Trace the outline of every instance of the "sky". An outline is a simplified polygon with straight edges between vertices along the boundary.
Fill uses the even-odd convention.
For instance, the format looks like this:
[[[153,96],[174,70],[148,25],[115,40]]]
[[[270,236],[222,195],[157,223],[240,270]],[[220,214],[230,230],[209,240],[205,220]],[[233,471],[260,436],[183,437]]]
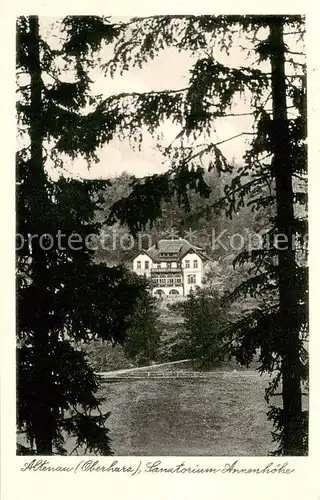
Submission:
[[[121,76],[117,76],[113,79],[97,74],[93,88],[97,92],[105,95],[132,91],[141,92],[156,90],[183,88],[188,84],[189,74],[193,62],[188,54],[169,49],[162,53],[155,59],[146,64],[143,69],[135,68]],[[109,164],[108,171],[114,173],[119,173],[124,170],[134,173],[138,176],[167,170],[168,165],[162,163],[164,158],[155,148],[155,141],[148,133],[145,137],[141,152],[133,151],[128,142],[121,142],[114,140],[103,148],[99,156],[101,161],[94,168],[97,173],[104,174],[105,164]],[[236,135],[243,130],[250,130],[250,120],[241,118],[230,120],[219,120],[216,129],[216,140],[220,141]],[[240,159],[246,149],[243,138],[223,147],[224,152],[231,160],[234,156]],[[170,144],[181,129],[170,122],[165,122],[161,128],[164,137],[163,144]]]
[[[162,90],[167,88],[176,89],[187,86],[189,73],[194,61],[188,52],[179,53],[176,49],[170,48],[162,52],[154,59],[144,65],[142,69],[138,68],[131,69],[121,76],[117,74],[112,78],[104,75],[100,69],[96,69],[89,74],[93,82],[92,89],[93,93],[101,94],[105,97],[122,92],[143,92],[153,90]],[[85,160],[77,159],[73,162],[68,161],[64,166],[71,176],[83,178],[107,178],[119,175],[125,171],[138,177],[166,171],[168,167],[161,154],[155,147],[156,140],[146,133],[142,144],[141,151],[133,150],[128,140],[122,141],[116,138],[96,152],[100,162],[91,165],[90,170]],[[244,131],[251,132],[252,118],[247,116],[218,119],[215,124],[215,133],[212,139],[220,142],[237,135]],[[240,137],[220,145],[222,152],[228,159],[240,163],[247,146],[245,137]],[[222,62],[236,66],[249,65],[237,43],[229,56],[219,53],[217,58]],[[169,121],[160,126],[163,134],[163,145],[170,144],[180,129]],[[52,29],[53,18],[42,18],[40,20],[41,31],[45,33],[51,45],[55,43],[55,33]],[[239,99],[233,108],[232,113],[244,113],[250,111],[249,104]],[[106,49],[101,55],[103,61],[107,61],[111,49]],[[54,177],[59,174],[49,167],[50,174]]]

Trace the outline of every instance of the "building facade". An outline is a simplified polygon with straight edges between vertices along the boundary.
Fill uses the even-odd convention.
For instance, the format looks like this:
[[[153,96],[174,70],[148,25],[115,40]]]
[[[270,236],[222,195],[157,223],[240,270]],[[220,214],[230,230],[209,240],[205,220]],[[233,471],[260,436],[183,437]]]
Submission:
[[[205,266],[209,259],[205,255],[200,247],[195,246],[191,244],[186,240],[182,239],[161,240],[147,250],[143,250],[133,259],[133,271],[140,275],[144,275],[152,281],[152,292],[154,296],[161,297],[167,295],[186,296],[197,287],[201,287],[203,282]]]

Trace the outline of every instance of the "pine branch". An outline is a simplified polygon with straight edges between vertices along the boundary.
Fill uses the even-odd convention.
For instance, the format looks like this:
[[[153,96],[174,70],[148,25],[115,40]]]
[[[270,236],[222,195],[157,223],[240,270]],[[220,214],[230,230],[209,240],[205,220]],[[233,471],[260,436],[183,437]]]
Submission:
[[[300,30],[302,31],[285,32],[282,34],[285,36],[290,35],[294,35],[299,34],[297,35],[302,35],[306,34],[306,31],[304,30]]]
[[[67,454],[70,456],[74,454],[73,453],[77,451],[80,447],[80,443],[79,443],[70,451],[71,452]],[[78,456],[78,453],[77,454]]]
[[[179,89],[161,90],[157,91],[153,90],[141,93],[137,92],[123,92],[118,94],[114,94],[110,96],[109,96],[102,102],[106,103],[110,101],[116,100],[129,97],[137,97],[139,98],[147,96],[151,96],[176,94],[185,92],[188,90],[188,86],[184,88]]]
[[[303,52],[297,52],[289,50],[285,50],[285,53],[288,53],[293,55],[297,55],[301,56],[306,57],[306,54]]]

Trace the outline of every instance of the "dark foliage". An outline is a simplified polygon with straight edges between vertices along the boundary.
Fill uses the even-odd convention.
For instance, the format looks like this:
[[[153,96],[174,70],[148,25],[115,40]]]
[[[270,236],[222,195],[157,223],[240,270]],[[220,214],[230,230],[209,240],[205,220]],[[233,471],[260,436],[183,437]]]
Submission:
[[[271,371],[275,377],[268,394],[268,398],[274,393],[281,378],[282,382],[283,409],[271,409],[268,416],[274,423],[276,431],[273,438],[280,443],[276,453],[299,455],[306,453],[306,420],[302,406],[302,384],[307,381],[308,369],[304,346],[308,329],[306,242],[306,223],[301,206],[307,201],[305,176],[307,167],[306,139],[306,70],[303,51],[292,50],[287,33],[295,31],[295,42],[304,42],[304,19],[300,16],[157,16],[132,20],[128,33],[116,43],[114,57],[106,66],[106,72],[126,71],[132,66],[141,66],[169,46],[196,56],[187,87],[180,89],[171,89],[119,96],[119,102],[124,99],[128,128],[137,141],[141,140],[140,127],[143,123],[152,134],[161,122],[169,118],[182,127],[176,139],[164,152],[170,167],[168,174],[154,176],[136,184],[131,194],[114,205],[112,213],[120,222],[126,222],[134,232],[162,215],[161,202],[176,193],[181,193],[182,204],[188,208],[185,192],[195,178],[195,185],[205,197],[207,192],[200,179],[205,168],[216,168],[220,173],[231,172],[232,180],[225,185],[224,197],[200,211],[197,215],[210,214],[214,210],[223,210],[230,217],[246,204],[265,221],[261,247],[252,251],[245,249],[237,258],[236,264],[252,263],[252,276],[229,295],[228,301],[240,296],[259,297],[259,307],[239,319],[220,334],[226,336],[226,344],[243,364],[251,363],[254,353],[260,352],[261,371]],[[216,119],[221,116],[232,116],[232,104],[239,96],[250,101],[254,123],[253,132],[243,132],[251,141],[242,166],[237,169],[233,168],[224,157],[217,143],[210,142],[210,134],[214,128]],[[245,67],[230,67],[217,60],[219,52],[229,54],[238,33],[245,42],[243,53],[255,58],[255,62]],[[279,248],[278,234],[288,238],[288,249]],[[271,63],[272,73],[268,72],[259,64],[265,61]],[[196,141],[200,136],[204,144],[190,146],[190,138]]]
[[[114,118],[97,104],[89,114],[83,114],[83,108],[88,102],[89,81],[86,73],[87,55],[99,48],[102,39],[109,41],[118,30],[99,18],[67,18],[63,21],[67,36],[61,51],[52,51],[40,36],[38,18],[32,16],[27,18],[19,18],[17,24],[17,69],[28,77],[31,85],[23,86],[19,83],[18,118],[19,132],[27,146],[17,152],[17,263],[17,397],[18,401],[17,422],[19,432],[26,438],[28,446],[18,445],[17,453],[41,454],[66,453],[64,442],[71,437],[75,442],[74,453],[78,448],[105,455],[111,454],[110,439],[106,424],[109,414],[101,414],[96,394],[100,383],[82,351],[74,347],[76,342],[87,342],[92,339],[101,338],[113,342],[123,342],[139,296],[145,293],[146,283],[121,266],[110,268],[103,264],[97,265],[92,262],[94,252],[90,245],[91,240],[99,232],[101,225],[94,218],[102,198],[101,194],[108,182],[74,180],[61,177],[55,183],[46,172],[45,162],[49,155],[56,168],[62,167],[61,152],[72,158],[81,155],[92,160],[96,148],[111,137],[115,129]],[[74,84],[62,81],[54,59],[58,56],[74,67],[77,80]],[[53,84],[44,85],[44,75],[53,76]]]

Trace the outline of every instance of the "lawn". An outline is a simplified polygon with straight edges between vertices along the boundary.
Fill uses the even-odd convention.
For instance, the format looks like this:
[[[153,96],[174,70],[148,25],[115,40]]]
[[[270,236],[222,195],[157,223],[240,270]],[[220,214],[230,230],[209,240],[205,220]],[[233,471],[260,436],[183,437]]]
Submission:
[[[156,455],[243,456],[253,456],[266,455],[275,448],[270,435],[271,426],[266,417],[267,406],[264,400],[264,390],[269,380],[254,371],[236,372],[213,373],[209,379],[126,380],[104,384],[102,394],[108,399],[102,407],[102,411],[112,411],[109,420],[110,436],[112,440],[112,448],[115,455]]]

